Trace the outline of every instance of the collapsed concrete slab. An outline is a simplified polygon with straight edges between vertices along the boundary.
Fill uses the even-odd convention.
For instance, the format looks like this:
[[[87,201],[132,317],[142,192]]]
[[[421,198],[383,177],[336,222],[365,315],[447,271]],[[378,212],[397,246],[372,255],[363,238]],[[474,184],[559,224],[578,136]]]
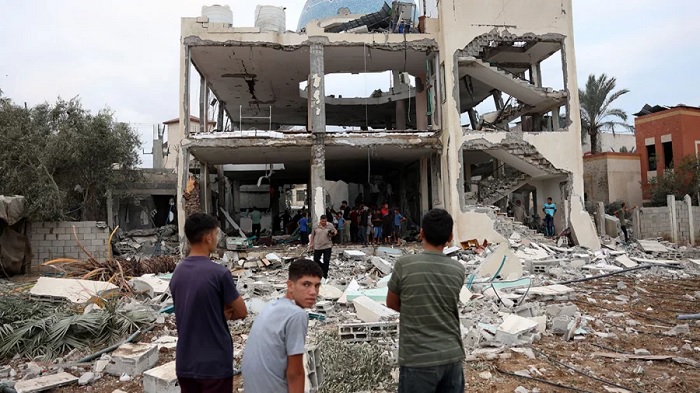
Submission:
[[[110,363],[105,370],[107,373],[119,376],[125,374],[131,376],[138,375],[151,368],[158,362],[158,346],[149,344],[135,344],[127,343],[120,346],[116,351],[111,354],[112,358]]]
[[[84,280],[64,278],[41,277],[30,291],[30,297],[40,300],[51,301],[69,301],[75,304],[84,304],[94,298],[107,296],[109,294],[118,292],[118,287],[110,283],[99,281]]]
[[[148,370],[143,373],[143,393],[179,393],[180,391],[176,373],[176,362],[172,361],[161,366]]]
[[[319,295],[325,299],[332,300],[336,300],[343,296],[343,291],[336,287],[332,285],[326,284],[321,286],[319,290]]]
[[[343,304],[347,304],[348,302],[347,296],[351,293],[360,289],[360,286],[356,279],[352,279],[341,296],[338,300],[338,303]]]
[[[476,277],[484,277],[488,276],[493,277],[497,274],[507,280],[513,280],[521,278],[523,273],[523,268],[520,259],[511,251],[507,242],[503,242],[492,254],[491,253],[477,269],[475,273]]]
[[[40,392],[76,383],[78,382],[79,378],[67,373],[63,372],[61,373],[44,376],[37,378],[28,380],[18,381],[15,385],[14,389],[19,393],[31,393]]]

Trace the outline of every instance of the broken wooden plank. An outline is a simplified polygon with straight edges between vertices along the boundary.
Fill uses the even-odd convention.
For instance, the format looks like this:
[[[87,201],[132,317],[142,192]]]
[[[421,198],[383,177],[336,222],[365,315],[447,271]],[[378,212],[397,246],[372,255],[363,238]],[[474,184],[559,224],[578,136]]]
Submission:
[[[595,357],[602,357],[618,359],[635,360],[668,360],[674,357],[667,355],[642,355],[628,354],[609,352],[596,352],[592,354]]]

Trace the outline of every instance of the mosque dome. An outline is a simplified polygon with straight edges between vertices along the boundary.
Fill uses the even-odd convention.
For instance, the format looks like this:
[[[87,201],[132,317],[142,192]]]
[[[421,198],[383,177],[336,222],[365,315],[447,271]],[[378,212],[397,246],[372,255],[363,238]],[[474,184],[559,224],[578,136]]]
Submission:
[[[367,14],[379,11],[385,2],[391,6],[392,0],[307,0],[299,19],[298,28],[299,31],[305,27],[312,19],[321,20],[341,14]],[[405,2],[416,2],[413,0],[402,0]]]

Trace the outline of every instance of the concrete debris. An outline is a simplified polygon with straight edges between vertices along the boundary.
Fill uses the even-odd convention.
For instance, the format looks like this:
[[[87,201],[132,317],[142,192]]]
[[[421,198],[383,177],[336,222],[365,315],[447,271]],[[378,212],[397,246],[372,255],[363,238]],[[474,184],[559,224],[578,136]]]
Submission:
[[[111,363],[106,367],[106,372],[113,375],[126,375],[131,376],[138,375],[151,368],[158,362],[158,346],[149,344],[135,344],[127,343],[122,345],[111,354]]]
[[[96,376],[93,372],[86,372],[79,378],[78,383],[81,386],[87,385],[94,381]]]
[[[178,385],[175,366],[175,361],[173,361],[144,372],[143,377],[143,393],[177,393],[181,391]]]
[[[358,318],[365,322],[379,322],[379,321],[398,317],[398,313],[382,305],[366,296],[360,296],[353,300],[352,301],[356,311]]]
[[[68,373],[62,372],[56,374],[44,376],[37,378],[17,382],[14,387],[17,393],[31,393],[40,392],[76,383],[80,379]]]
[[[75,304],[83,304],[94,298],[107,296],[108,294],[118,292],[118,287],[110,283],[98,281],[72,279],[64,278],[40,277],[37,282],[30,290],[30,296],[35,299],[49,301],[69,301]]]

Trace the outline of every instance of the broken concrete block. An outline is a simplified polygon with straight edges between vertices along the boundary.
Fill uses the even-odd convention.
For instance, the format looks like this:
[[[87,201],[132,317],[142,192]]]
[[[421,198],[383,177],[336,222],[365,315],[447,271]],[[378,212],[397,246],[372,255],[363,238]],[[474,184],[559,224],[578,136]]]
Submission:
[[[348,285],[345,290],[342,296],[338,299],[338,303],[343,304],[347,304],[348,302],[347,295],[352,292],[354,292],[360,289],[360,286],[358,282],[354,279]]]
[[[457,246],[450,246],[452,247],[447,247],[443,249],[443,253],[446,255],[450,255],[462,250],[462,248]]]
[[[57,301],[62,301],[67,300],[76,304],[83,304],[95,297],[103,297],[111,293],[118,292],[118,287],[110,283],[99,281],[83,280],[63,278],[41,277],[30,291],[30,296],[38,300]]]
[[[372,264],[380,271],[384,274],[387,275],[391,273],[393,269],[393,265],[391,264],[387,261],[379,257],[372,257],[371,260]]]
[[[39,365],[34,362],[30,362],[25,365],[24,376],[24,378],[22,379],[26,380],[36,378],[42,374],[43,370]]]
[[[336,287],[332,285],[321,285],[320,289],[319,290],[319,296],[320,296],[325,299],[332,300],[336,300],[340,298],[343,294],[343,291]]]
[[[564,316],[558,316],[552,319],[552,331],[554,334],[563,335],[567,333],[569,329],[569,323],[571,322],[571,318]]]
[[[358,250],[344,250],[343,255],[346,259],[351,260],[360,261],[365,259],[366,255],[364,252]]]
[[[146,274],[139,277],[132,279],[132,283],[139,282],[144,283],[151,287],[156,296],[164,293],[169,290],[169,285],[170,281],[159,278],[156,274]]]
[[[381,279],[376,283],[376,287],[378,288],[382,288],[387,287],[389,282],[391,278],[391,274],[389,274]]]
[[[538,322],[527,318],[524,318],[514,314],[508,314],[503,321],[499,326],[497,331],[501,331],[512,334],[518,335],[522,333],[528,332],[534,329],[538,326]]]
[[[143,393],[179,393],[180,389],[178,383],[176,373],[176,362],[172,361],[161,366],[148,370],[143,373]]]
[[[497,274],[505,280],[513,280],[521,278],[523,274],[523,268],[520,260],[510,249],[509,245],[507,243],[502,244],[482,262],[475,272],[476,277],[492,277]],[[505,258],[505,262],[503,262],[504,256]]]
[[[111,357],[110,357],[106,359],[98,359],[95,363],[93,369],[95,373],[103,373],[106,368],[110,363],[111,359]]]
[[[9,378],[10,374],[12,368],[8,365],[9,366],[4,366],[0,367],[0,379]]]
[[[92,372],[87,372],[80,376],[78,383],[80,386],[84,386],[90,384],[95,378],[95,374]]]
[[[546,311],[546,315],[553,318],[559,316],[563,316],[568,318],[572,318],[579,312],[579,308],[573,304],[569,303],[567,304],[554,304],[547,307]]]
[[[67,373],[63,372],[57,374],[49,375],[29,380],[19,381],[15,384],[15,390],[19,393],[31,393],[40,392],[67,385],[73,384],[78,382],[79,378]]]
[[[164,336],[157,338],[153,343],[158,345],[158,348],[174,349],[177,345],[178,337],[172,336]]]
[[[352,301],[356,311],[358,318],[365,322],[378,322],[384,319],[398,316],[398,313],[382,305],[366,296],[360,296]]]
[[[127,343],[120,346],[116,351],[111,354],[112,358],[111,363],[106,367],[106,372],[113,375],[121,375],[125,374],[131,376],[138,375],[151,368],[158,362],[158,346],[149,344],[135,344]]]
[[[459,301],[464,305],[471,299],[473,295],[472,293],[466,286],[462,286],[462,287],[459,294]]]
[[[616,257],[615,261],[620,264],[626,268],[630,268],[634,267],[638,265],[638,263],[632,260],[626,255],[621,255],[617,257]]]

